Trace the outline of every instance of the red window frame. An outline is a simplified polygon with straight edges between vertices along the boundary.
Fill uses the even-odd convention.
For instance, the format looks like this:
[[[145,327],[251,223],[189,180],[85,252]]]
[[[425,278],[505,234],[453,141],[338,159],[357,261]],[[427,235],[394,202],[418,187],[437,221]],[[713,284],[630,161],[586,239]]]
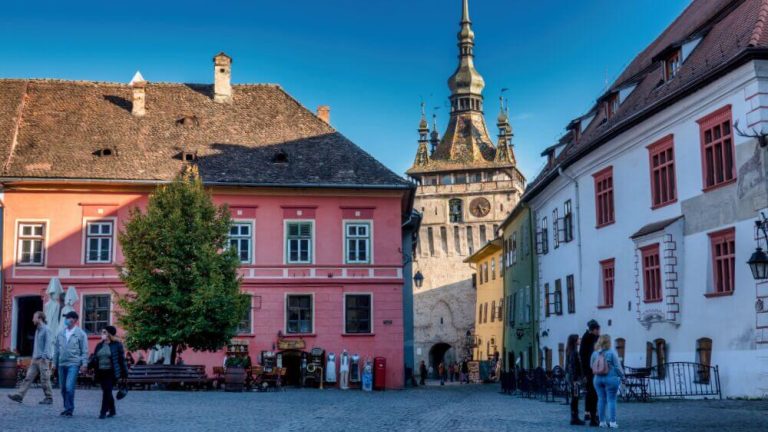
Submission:
[[[665,81],[668,81],[672,78],[677,75],[682,63],[681,59],[682,57],[680,50],[676,50],[667,57],[664,62],[664,67]]]
[[[735,228],[730,228],[716,232],[709,233],[711,257],[712,261],[713,277],[713,290],[706,295],[711,296],[715,296],[732,295],[735,288]]]
[[[643,270],[644,303],[662,302],[661,272],[660,257],[660,248],[658,243],[640,248]]]
[[[612,308],[614,305],[615,265],[615,258],[599,261],[601,271],[602,291],[603,295],[602,299],[602,303],[598,308]]]
[[[652,204],[652,209],[656,209],[673,203],[677,201],[675,168],[674,157],[674,142],[673,135],[669,135],[652,144],[647,147],[649,154],[650,181]]]
[[[701,150],[703,190],[708,191],[734,182],[738,179],[735,163],[735,150],[733,136],[731,104],[721,108],[697,121],[700,127],[700,144]]]
[[[593,176],[595,185],[596,226],[596,228],[600,228],[615,223],[613,183],[613,172],[612,165],[592,175]]]

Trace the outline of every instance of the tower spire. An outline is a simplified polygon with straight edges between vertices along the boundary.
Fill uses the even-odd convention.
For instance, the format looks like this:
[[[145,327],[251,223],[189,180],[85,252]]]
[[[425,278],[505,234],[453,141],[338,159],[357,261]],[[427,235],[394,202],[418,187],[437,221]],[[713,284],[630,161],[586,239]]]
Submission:
[[[429,164],[430,155],[426,144],[429,142],[429,126],[426,117],[425,104],[422,100],[421,105],[421,117],[418,129],[419,136],[417,153],[414,161],[414,165],[419,166],[423,166]]]
[[[458,35],[459,59],[459,64],[453,75],[449,78],[448,83],[451,93],[451,112],[472,111],[482,111],[482,92],[485,85],[484,80],[474,66],[474,43],[475,37],[469,13],[469,0],[463,0],[462,7],[462,16]]]

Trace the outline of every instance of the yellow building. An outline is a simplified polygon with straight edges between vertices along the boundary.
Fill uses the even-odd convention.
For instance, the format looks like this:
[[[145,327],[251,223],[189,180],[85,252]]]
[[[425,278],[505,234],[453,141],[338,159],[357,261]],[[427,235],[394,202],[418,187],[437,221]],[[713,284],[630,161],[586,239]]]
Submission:
[[[475,329],[474,333],[473,360],[489,360],[501,351],[503,342],[503,286],[502,271],[503,267],[502,260],[502,242],[499,237],[487,243],[463,262],[470,264],[474,271],[473,278],[473,283],[476,289]]]

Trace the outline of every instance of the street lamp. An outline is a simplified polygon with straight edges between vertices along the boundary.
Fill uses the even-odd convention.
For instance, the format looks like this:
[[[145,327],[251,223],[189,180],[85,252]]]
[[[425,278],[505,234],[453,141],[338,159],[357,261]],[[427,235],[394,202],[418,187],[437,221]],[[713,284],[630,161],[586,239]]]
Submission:
[[[758,245],[755,251],[747,262],[751,270],[754,280],[764,280],[768,279],[768,254],[766,254],[760,246],[760,237],[758,234]],[[762,220],[755,221],[757,231],[758,230],[763,232],[763,236],[768,242],[768,236],[766,232],[768,229],[768,219],[766,219],[765,215],[761,213]]]
[[[421,288],[424,280],[424,277],[420,271],[417,271],[415,275],[413,276],[413,280],[417,288]]]

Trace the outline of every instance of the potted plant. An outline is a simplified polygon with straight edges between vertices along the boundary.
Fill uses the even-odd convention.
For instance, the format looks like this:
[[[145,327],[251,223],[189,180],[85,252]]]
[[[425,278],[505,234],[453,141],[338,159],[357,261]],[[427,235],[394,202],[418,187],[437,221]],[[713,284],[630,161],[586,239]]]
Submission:
[[[17,367],[18,353],[8,350],[0,350],[0,388],[14,388],[17,380]]]
[[[234,355],[227,358],[225,365],[226,370],[225,375],[225,391],[230,392],[242,392],[244,387],[246,376],[246,368],[250,363],[247,357]]]

